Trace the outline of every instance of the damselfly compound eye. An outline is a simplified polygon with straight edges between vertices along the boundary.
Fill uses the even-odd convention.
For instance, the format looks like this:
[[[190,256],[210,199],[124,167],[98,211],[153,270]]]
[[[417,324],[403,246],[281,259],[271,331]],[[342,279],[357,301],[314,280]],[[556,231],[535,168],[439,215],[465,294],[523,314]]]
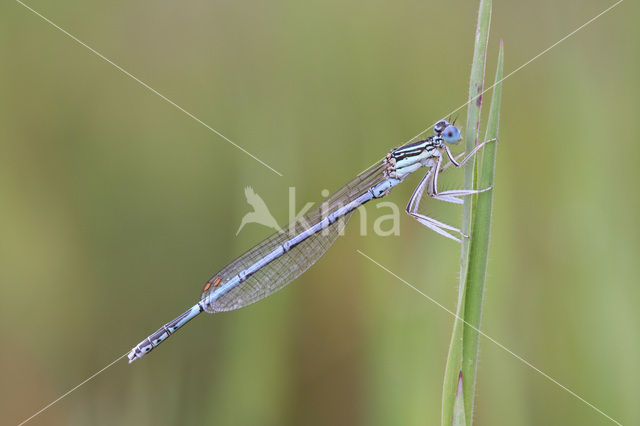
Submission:
[[[461,139],[461,135],[459,130],[456,126],[452,125],[448,125],[442,132],[442,137],[446,143],[452,144],[457,142]]]
[[[447,126],[451,125],[450,124],[448,121],[444,120],[440,120],[435,124],[433,129],[435,134],[439,136]]]

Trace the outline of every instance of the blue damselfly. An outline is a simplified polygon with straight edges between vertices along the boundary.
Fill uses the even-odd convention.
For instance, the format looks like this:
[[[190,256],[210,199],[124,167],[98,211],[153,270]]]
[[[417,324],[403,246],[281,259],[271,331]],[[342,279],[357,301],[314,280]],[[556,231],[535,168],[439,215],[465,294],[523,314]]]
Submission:
[[[382,160],[363,172],[332,195],[317,209],[296,220],[285,229],[275,233],[230,263],[205,283],[199,302],[178,317],[164,325],[133,348],[128,355],[130,363],[140,358],[157,346],[186,323],[202,312],[213,313],[235,310],[247,306],[271,295],[291,282],[307,270],[329,249],[340,233],[345,222],[355,209],[371,200],[384,197],[408,176],[422,167],[426,167],[428,171],[414,191],[406,208],[406,212],[424,225],[444,236],[457,241],[461,240],[451,233],[466,237],[459,229],[418,213],[418,207],[424,191],[432,198],[459,204],[463,202],[459,197],[477,193],[488,190],[458,190],[439,192],[437,188],[438,174],[451,165],[461,168],[483,146],[491,140],[478,145],[459,162],[452,154],[448,145],[456,143],[461,139],[460,132],[456,126],[442,119],[434,125],[434,135],[427,138],[390,151]],[[449,162],[443,166],[443,158],[446,154]]]

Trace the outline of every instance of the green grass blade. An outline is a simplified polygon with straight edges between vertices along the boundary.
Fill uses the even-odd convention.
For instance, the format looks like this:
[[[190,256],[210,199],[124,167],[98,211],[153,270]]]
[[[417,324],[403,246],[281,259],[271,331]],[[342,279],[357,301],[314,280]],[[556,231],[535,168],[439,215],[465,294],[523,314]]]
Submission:
[[[480,0],[478,19],[475,37],[474,53],[471,71],[469,91],[469,101],[465,137],[465,151],[469,152],[475,147],[479,134],[480,117],[481,109],[487,46],[491,16],[491,0]],[[452,424],[453,411],[455,403],[459,372],[462,370],[463,356],[463,323],[459,318],[464,318],[465,300],[465,285],[468,266],[469,246],[469,240],[463,238],[461,258],[460,281],[458,300],[456,311],[457,317],[454,323],[445,372],[443,387],[442,412],[441,421],[443,426],[448,426]],[[471,230],[471,221],[473,210],[473,197],[466,197],[463,209],[462,231],[469,236]],[[465,168],[465,188],[472,188],[474,183],[474,161],[470,161]]]
[[[473,412],[477,366],[479,334],[476,330],[480,328],[490,235],[493,197],[493,190],[478,195],[474,211],[469,253],[466,281],[464,316],[466,323],[474,327],[465,326],[463,334],[463,366],[462,371],[465,378],[464,396],[466,416],[470,419]],[[500,106],[501,102],[504,48],[501,42],[488,122],[484,141],[498,137]],[[497,143],[490,143],[483,148],[478,183],[478,188],[486,188],[493,185]]]

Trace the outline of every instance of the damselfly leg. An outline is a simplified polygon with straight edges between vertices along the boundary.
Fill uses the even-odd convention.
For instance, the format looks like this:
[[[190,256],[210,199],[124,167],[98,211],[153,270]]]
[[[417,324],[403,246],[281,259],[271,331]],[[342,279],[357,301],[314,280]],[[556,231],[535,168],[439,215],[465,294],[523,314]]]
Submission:
[[[460,234],[464,238],[469,238],[460,229],[436,220],[425,215],[418,213],[419,204],[426,188],[428,197],[456,204],[462,204],[463,200],[457,197],[481,193],[492,189],[492,187],[478,190],[455,190],[439,192],[437,188],[437,180],[439,173],[451,165],[457,168],[462,167],[487,143],[496,141],[496,139],[491,139],[480,144],[475,148],[459,162],[456,160],[464,155],[463,153],[454,158],[448,147],[444,147],[450,161],[442,168],[442,157],[437,158],[433,167],[428,171],[414,191],[405,210],[413,218],[430,229],[446,237],[461,243],[460,239],[450,234],[447,230]]]
[[[424,192],[425,188],[429,182],[434,169],[431,169],[421,181],[417,188],[414,191],[405,210],[407,214],[408,214],[422,224],[432,230],[446,237],[454,240],[460,242],[461,240],[455,237],[444,229],[464,235],[459,229],[421,214],[417,212],[420,200]]]
[[[445,170],[452,165],[457,168],[464,166],[469,159],[473,157],[477,152],[477,151],[483,147],[487,144],[493,142],[497,142],[497,138],[493,138],[483,142],[476,146],[462,161],[458,162],[458,159],[466,154],[463,152],[457,156],[453,157],[448,147],[445,146],[446,151],[449,158],[450,162],[440,169],[441,172]]]

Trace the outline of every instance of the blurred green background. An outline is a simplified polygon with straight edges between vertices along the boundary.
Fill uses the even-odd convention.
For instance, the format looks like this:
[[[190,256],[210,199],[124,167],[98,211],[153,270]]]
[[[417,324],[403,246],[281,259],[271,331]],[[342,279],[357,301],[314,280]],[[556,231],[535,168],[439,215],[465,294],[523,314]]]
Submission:
[[[92,2],[31,0],[28,4],[285,175],[277,176],[14,1],[0,5],[0,319],[3,325],[0,359],[0,411],[3,424],[18,423],[108,363],[196,301],[203,283],[220,268],[271,232],[254,223],[235,236],[241,218],[249,210],[243,189],[252,185],[282,225],[288,220],[288,187],[296,187],[297,205],[321,200],[321,189],[335,190],[362,169],[466,101],[477,8],[476,1],[397,1]],[[638,178],[640,89],[639,5],[629,0],[504,82],[495,194],[495,212],[482,328],[485,332],[623,424],[640,424],[638,275],[632,271],[640,253]],[[389,211],[368,205],[369,236],[359,236],[357,215],[347,233],[316,266],[279,294],[243,310],[199,318],[151,355],[129,367],[123,360],[33,420],[30,424],[439,425],[442,381],[453,317],[356,253],[361,250],[454,311],[460,247],[402,215],[399,236],[379,237],[370,232],[373,219]],[[477,425],[607,425],[605,418],[485,339],[481,347],[475,420]],[[486,80],[492,81],[499,39],[505,39],[506,74],[607,7],[610,1],[495,2]],[[427,199],[421,209],[451,223],[459,223],[461,211]],[[387,197],[403,208],[419,178],[414,176]],[[445,187],[460,186],[460,174],[449,174]]]

